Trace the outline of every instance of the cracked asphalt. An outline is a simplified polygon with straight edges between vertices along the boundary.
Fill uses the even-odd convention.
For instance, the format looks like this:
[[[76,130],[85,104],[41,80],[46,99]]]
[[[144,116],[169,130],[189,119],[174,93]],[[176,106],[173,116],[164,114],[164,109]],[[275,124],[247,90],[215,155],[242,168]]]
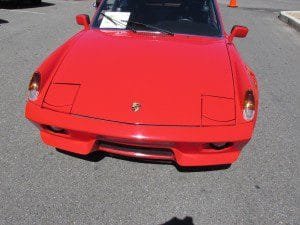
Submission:
[[[141,163],[122,159],[107,157],[91,160],[85,160],[60,153],[41,143],[37,129],[23,118],[27,87],[31,74],[43,59],[53,50],[81,28],[75,24],[75,15],[81,13],[92,15],[94,10],[91,6],[92,1],[72,1],[46,0],[39,8],[26,4],[14,10],[7,3],[0,5],[0,113],[0,224],[120,224],[155,225],[167,223],[172,224],[213,224],[299,224],[299,122],[300,33],[277,19],[280,10],[300,10],[300,0],[274,0],[270,1],[256,0],[238,0],[240,8],[232,9],[226,7],[225,0],[219,0],[221,11],[227,31],[235,24],[249,26],[250,32],[246,39],[235,40],[243,58],[257,74],[260,88],[260,108],[259,117],[254,137],[244,150],[239,160],[227,170],[204,171],[199,170],[182,172],[172,165],[164,164]]]

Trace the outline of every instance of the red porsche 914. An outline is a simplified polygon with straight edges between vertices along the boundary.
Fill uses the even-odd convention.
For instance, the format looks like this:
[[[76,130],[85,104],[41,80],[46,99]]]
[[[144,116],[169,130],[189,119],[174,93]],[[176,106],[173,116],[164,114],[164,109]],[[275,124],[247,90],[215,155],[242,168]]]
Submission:
[[[173,161],[182,167],[218,165],[229,165],[238,159],[242,149],[252,137],[258,110],[258,88],[255,75],[242,59],[233,42],[234,37],[245,38],[249,30],[242,26],[234,26],[229,35],[225,32],[216,0],[102,0],[99,5],[92,20],[87,15],[81,14],[76,17],[77,23],[83,26],[83,30],[75,35],[50,55],[34,72],[29,85],[29,92],[26,107],[26,117],[39,128],[41,137],[46,144],[62,150],[83,155],[96,151],[136,158]]]

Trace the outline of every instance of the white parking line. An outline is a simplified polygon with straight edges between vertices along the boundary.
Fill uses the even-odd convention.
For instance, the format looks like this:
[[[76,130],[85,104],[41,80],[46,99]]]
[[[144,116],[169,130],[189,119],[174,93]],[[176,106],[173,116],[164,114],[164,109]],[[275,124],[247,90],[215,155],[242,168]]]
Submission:
[[[10,11],[24,13],[38,14],[42,15],[47,13],[45,13],[38,12],[32,11],[22,10],[14,9],[0,9],[0,10],[5,11]]]

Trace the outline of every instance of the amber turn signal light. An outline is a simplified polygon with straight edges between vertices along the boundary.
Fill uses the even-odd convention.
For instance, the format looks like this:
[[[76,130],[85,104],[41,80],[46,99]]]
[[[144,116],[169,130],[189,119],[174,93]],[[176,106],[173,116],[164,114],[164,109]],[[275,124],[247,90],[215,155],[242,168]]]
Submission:
[[[30,101],[34,101],[37,100],[39,94],[40,86],[41,76],[40,78],[40,73],[36,72],[32,75],[32,77],[30,81],[28,89],[29,93],[28,98]]]
[[[243,114],[243,118],[247,121],[252,121],[254,119],[255,113],[255,102],[254,95],[252,90],[248,90],[245,95],[244,105]]]

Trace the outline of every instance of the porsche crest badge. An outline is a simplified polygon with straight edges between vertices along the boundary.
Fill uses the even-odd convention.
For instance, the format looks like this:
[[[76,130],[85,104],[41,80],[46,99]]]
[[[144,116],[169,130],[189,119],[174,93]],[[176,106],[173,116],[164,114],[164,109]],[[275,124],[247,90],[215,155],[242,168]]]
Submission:
[[[134,112],[138,112],[140,110],[141,106],[141,104],[136,102],[134,102],[131,107],[132,111]]]

